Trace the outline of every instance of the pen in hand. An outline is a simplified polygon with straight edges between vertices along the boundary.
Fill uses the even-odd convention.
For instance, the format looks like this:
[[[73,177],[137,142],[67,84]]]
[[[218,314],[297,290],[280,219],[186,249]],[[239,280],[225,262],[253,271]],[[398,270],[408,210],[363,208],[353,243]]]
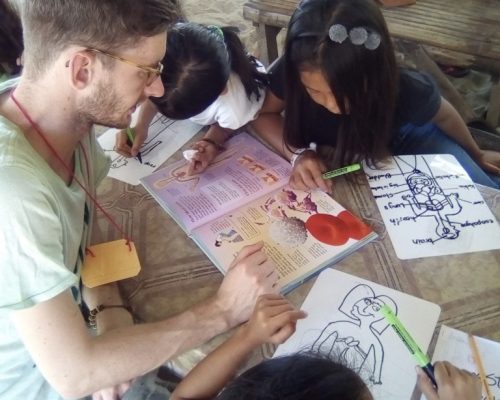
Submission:
[[[127,139],[127,144],[130,146],[132,146],[135,138],[135,133],[133,128],[129,127],[126,129]],[[139,162],[142,164],[142,157],[140,152],[138,152],[136,156]]]
[[[398,317],[394,313],[387,305],[381,306],[380,312],[384,317],[388,323],[393,328],[397,335],[403,342],[407,348],[414,357],[418,364],[429,378],[434,386],[436,389],[437,385],[434,374],[434,368],[426,354],[421,351],[421,350],[413,338],[402,324]]]

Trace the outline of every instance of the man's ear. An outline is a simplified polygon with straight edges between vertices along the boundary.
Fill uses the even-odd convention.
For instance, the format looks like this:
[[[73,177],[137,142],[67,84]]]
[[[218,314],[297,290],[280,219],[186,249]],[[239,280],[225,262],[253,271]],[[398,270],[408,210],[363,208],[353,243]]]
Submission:
[[[87,52],[78,52],[67,62],[66,67],[70,69],[71,82],[75,88],[79,89],[83,89],[89,85],[93,77],[94,70],[95,64],[95,57],[93,57]]]

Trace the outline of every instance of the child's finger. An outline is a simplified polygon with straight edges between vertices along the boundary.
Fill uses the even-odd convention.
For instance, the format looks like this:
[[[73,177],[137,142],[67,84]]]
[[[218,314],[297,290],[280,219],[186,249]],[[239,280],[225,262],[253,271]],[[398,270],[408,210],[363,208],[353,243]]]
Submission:
[[[417,374],[417,386],[419,389],[425,396],[429,400],[439,400],[439,397],[435,388],[432,382],[421,368],[417,366],[416,368]]]

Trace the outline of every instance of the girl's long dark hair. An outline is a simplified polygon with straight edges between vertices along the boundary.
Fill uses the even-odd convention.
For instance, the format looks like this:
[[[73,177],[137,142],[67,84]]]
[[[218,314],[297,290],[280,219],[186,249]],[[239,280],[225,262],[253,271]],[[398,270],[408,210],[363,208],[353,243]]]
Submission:
[[[23,52],[23,43],[21,23],[20,19],[16,12],[10,7],[7,0],[0,0],[0,72],[4,72],[10,74],[18,73],[20,69],[16,62]]]
[[[258,100],[261,95],[259,89],[267,83],[267,75],[257,70],[258,63],[254,57],[247,54],[243,45],[237,34],[237,28],[227,27],[218,28],[190,22],[182,22],[174,25],[167,33],[167,44],[166,55],[164,59],[165,70],[162,74],[162,79],[165,89],[165,94],[160,98],[150,98],[163,114],[173,119],[186,119],[200,113],[216,100],[226,86],[231,71],[237,74],[241,80],[249,100],[253,95]]]
[[[304,88],[300,80],[300,71],[317,71],[323,73],[338,104],[342,115],[336,139],[332,132],[332,143],[335,147],[329,158],[333,165],[339,166],[364,159],[371,163],[378,161],[388,155],[394,117],[399,78],[393,48],[386,24],[379,7],[374,0],[303,0],[291,18],[285,43],[285,110],[284,133],[285,141],[288,145],[296,147],[306,147],[304,127],[301,123],[301,106],[309,95]],[[341,45],[329,39],[329,28],[335,24],[340,24],[346,27],[348,32],[355,27],[363,27],[369,31],[376,32],[382,37],[379,47],[372,51],[361,45],[354,45],[348,37]]]

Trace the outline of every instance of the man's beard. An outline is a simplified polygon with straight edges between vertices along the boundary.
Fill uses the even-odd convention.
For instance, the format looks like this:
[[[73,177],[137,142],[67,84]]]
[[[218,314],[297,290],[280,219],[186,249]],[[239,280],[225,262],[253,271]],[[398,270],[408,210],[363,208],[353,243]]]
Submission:
[[[122,104],[113,87],[110,83],[99,82],[93,96],[86,99],[81,103],[79,114],[81,121],[90,125],[94,125],[94,124],[122,129],[128,127],[129,121],[127,110],[128,108]]]

